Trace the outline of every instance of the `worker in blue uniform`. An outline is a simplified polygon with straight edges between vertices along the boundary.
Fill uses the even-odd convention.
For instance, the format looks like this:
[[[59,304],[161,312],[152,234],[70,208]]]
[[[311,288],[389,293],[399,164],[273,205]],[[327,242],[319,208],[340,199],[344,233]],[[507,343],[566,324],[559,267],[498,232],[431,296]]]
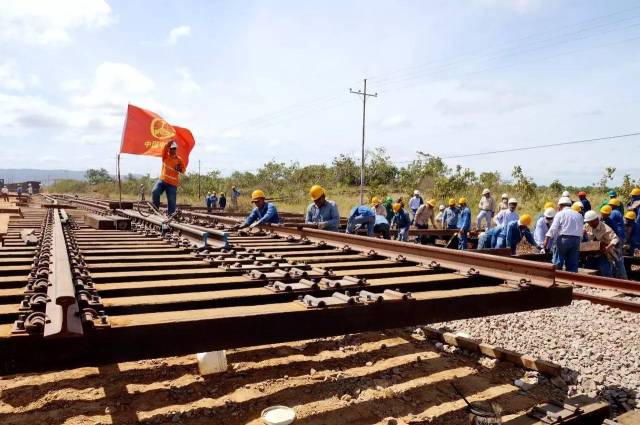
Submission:
[[[466,250],[467,248],[468,233],[470,229],[471,219],[471,210],[467,205],[467,201],[465,197],[461,197],[458,202],[460,206],[459,209],[459,214],[457,222],[457,227],[459,228],[458,237],[459,241],[458,248],[460,250]]]
[[[251,227],[251,228],[265,224],[275,224],[279,223],[279,218],[275,204],[265,201],[265,193],[261,190],[254,190],[251,199],[255,206],[244,222],[239,228]]]
[[[346,233],[350,234],[354,234],[356,229],[357,225],[366,226],[368,236],[373,236],[374,232],[375,218],[375,214],[373,210],[368,206],[364,205],[353,207],[348,218],[346,230]]]

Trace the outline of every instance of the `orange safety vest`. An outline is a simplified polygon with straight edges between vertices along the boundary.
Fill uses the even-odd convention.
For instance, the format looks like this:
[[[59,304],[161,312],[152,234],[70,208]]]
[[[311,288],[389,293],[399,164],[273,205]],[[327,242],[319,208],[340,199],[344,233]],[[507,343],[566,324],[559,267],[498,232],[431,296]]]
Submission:
[[[180,165],[182,172],[184,172],[184,163],[182,159],[178,156],[172,157],[167,153],[163,158],[162,169],[160,179],[161,180],[166,183],[175,186],[179,186],[179,174],[176,170],[176,166]]]

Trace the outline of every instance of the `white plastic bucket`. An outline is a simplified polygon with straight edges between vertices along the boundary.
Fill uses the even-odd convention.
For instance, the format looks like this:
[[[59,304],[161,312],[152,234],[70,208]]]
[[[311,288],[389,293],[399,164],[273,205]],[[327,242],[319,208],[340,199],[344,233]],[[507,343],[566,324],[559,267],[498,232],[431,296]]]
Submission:
[[[214,351],[202,353],[197,353],[196,356],[198,364],[199,371],[201,375],[206,375],[224,372],[227,370],[228,366],[225,350],[219,351]]]

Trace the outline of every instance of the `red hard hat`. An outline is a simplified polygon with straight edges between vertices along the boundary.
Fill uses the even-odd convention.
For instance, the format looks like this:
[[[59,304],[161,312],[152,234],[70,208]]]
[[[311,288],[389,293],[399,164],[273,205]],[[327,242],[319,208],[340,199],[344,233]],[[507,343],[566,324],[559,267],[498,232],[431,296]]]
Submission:
[[[578,196],[581,197],[585,197],[587,196],[586,192],[582,191],[580,191],[579,193],[578,191]]]

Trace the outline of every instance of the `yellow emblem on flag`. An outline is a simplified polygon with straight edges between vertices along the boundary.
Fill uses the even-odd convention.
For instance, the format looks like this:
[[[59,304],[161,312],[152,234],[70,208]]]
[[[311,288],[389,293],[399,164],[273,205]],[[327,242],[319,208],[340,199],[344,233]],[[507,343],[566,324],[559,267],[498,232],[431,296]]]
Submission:
[[[156,138],[161,140],[165,140],[174,137],[176,133],[172,126],[171,126],[164,120],[160,118],[156,118],[152,120],[150,127],[150,132],[152,136]]]

